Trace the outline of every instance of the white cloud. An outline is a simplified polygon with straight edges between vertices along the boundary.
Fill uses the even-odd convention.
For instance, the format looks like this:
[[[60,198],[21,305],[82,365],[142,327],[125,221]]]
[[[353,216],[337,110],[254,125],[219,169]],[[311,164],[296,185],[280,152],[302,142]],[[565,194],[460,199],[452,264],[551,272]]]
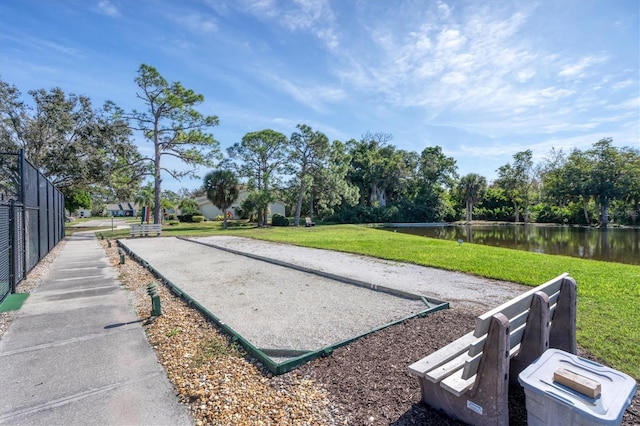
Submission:
[[[297,85],[277,75],[272,74],[266,76],[277,85],[276,89],[287,93],[300,103],[313,109],[320,111],[325,110],[325,103],[333,103],[343,99],[345,95],[342,89],[329,86],[315,86],[307,84]]]
[[[459,30],[453,29],[445,29],[438,35],[438,50],[443,51],[449,52],[457,50],[464,45],[466,38],[461,34]]]
[[[446,3],[442,2],[438,2],[438,11],[441,17],[445,19],[449,17],[451,13],[451,9]]]
[[[193,14],[181,15],[177,15],[174,19],[179,23],[189,29],[190,31],[198,33],[212,33],[217,31],[218,27],[216,22],[214,18],[209,17],[205,17],[200,14],[191,13]]]
[[[452,85],[459,85],[465,83],[468,79],[463,73],[455,71],[445,74],[441,79],[442,83]]]
[[[67,56],[78,57],[82,57],[82,51],[76,47],[47,39],[35,37],[25,34],[16,34],[15,36],[4,34],[3,33],[2,38],[23,46],[45,52],[50,53],[53,51]]]
[[[618,90],[626,88],[638,83],[636,81],[629,79],[626,80],[617,82],[617,83],[612,84],[612,86],[611,86],[613,90]]]
[[[120,16],[120,13],[116,6],[111,3],[110,1],[106,0],[101,0],[98,4],[98,8],[99,12],[107,16],[113,17],[117,17]]]
[[[356,88],[366,91],[374,90],[383,94],[395,104],[405,107],[419,106],[427,108],[442,109],[454,108],[459,109],[512,110],[519,105],[512,105],[516,97],[509,81],[526,81],[535,75],[537,55],[532,53],[525,43],[514,42],[513,37],[527,21],[524,13],[514,13],[508,16],[492,15],[482,10],[466,19],[447,15],[447,22],[440,22],[427,12],[420,20],[406,23],[405,37],[397,28],[388,28],[388,20],[367,24],[372,28],[370,34],[379,51],[368,60],[356,51],[345,51],[344,67],[336,72],[340,78],[349,82]]]
[[[590,67],[607,61],[607,56],[587,56],[582,58],[577,62],[572,64],[568,64],[562,67],[562,68],[558,75],[562,77],[582,77],[585,75],[585,71]]]
[[[535,76],[536,72],[532,69],[524,69],[526,70],[519,71],[516,75],[516,80],[520,83],[525,83]]]
[[[640,97],[634,97],[616,104],[612,105],[607,105],[606,108],[612,110],[629,110],[637,112],[635,113],[640,113]]]
[[[308,32],[318,38],[330,50],[336,49],[339,45],[339,38],[335,29],[335,17],[328,0],[294,0],[293,5],[288,2],[282,5],[274,0],[241,0],[241,7],[244,11],[252,14],[256,18],[284,28],[291,32]]]

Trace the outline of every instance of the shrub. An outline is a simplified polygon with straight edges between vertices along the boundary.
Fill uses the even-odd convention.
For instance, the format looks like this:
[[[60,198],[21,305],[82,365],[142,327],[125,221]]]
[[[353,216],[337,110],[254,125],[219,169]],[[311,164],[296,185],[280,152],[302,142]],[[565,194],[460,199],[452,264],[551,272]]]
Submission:
[[[171,220],[167,223],[171,226],[177,226],[181,223],[179,221],[175,220]]]
[[[217,221],[222,221],[224,220],[224,216],[222,215],[217,215],[215,219]]]
[[[167,220],[171,220],[169,221],[175,220],[175,215],[173,214],[168,214],[167,216]]]
[[[200,223],[204,221],[204,216],[196,215],[194,216],[192,216],[192,221],[195,223]]]
[[[277,213],[275,213],[272,217],[272,226],[289,226],[289,219]]]
[[[180,222],[192,223],[193,221],[193,215],[191,214],[186,214],[182,215],[178,215],[177,217]]]

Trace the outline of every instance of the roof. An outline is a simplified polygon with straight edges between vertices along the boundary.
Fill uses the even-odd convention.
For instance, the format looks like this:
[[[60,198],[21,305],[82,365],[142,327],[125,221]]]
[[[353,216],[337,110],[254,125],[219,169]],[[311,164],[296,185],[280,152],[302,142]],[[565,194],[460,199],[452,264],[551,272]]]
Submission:
[[[140,208],[139,207],[136,203],[126,202],[118,202],[120,203],[108,204],[104,208],[109,211],[118,211],[137,210]]]

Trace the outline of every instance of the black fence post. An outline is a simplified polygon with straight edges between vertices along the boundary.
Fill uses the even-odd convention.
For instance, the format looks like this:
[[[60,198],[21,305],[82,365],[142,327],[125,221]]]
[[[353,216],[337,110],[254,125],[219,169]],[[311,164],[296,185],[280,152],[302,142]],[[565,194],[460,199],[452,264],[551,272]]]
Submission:
[[[16,285],[15,262],[16,251],[15,242],[15,202],[12,198],[9,203],[9,275],[10,293],[12,294],[16,293]]]

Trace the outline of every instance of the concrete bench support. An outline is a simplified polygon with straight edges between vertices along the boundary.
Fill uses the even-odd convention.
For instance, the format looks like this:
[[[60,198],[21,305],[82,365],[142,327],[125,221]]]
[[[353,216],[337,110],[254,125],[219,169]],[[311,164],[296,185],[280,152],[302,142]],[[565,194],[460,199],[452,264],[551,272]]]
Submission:
[[[474,425],[508,425],[508,399],[509,385],[520,386],[517,381],[519,373],[551,347],[576,354],[576,282],[564,274],[478,317],[475,331],[451,343],[408,367],[408,372],[419,379],[421,389],[422,401],[426,404],[442,410],[452,417]]]

